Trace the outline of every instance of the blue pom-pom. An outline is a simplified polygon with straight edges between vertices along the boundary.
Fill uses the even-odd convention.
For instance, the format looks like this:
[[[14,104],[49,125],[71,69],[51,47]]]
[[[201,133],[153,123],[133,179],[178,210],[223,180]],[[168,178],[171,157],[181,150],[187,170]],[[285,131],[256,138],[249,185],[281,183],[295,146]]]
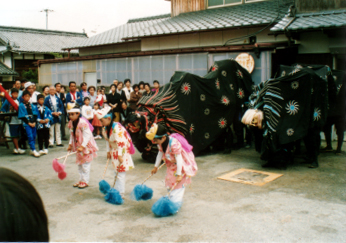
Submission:
[[[108,191],[108,192],[105,196],[105,200],[110,203],[112,204],[119,205],[123,204],[123,200],[118,190],[117,190],[113,188]]]
[[[131,193],[131,199],[138,201],[141,200],[150,200],[152,198],[153,194],[153,190],[145,185],[139,184],[137,184],[134,188],[132,192]]]
[[[99,183],[99,187],[100,193],[101,191],[104,195],[105,194],[109,191],[111,187],[110,187],[109,183],[104,180],[101,180]]]
[[[161,197],[152,207],[152,211],[155,215],[156,216],[161,217],[165,217],[177,213],[181,205],[180,203],[175,203],[170,200],[166,195],[165,197]]]

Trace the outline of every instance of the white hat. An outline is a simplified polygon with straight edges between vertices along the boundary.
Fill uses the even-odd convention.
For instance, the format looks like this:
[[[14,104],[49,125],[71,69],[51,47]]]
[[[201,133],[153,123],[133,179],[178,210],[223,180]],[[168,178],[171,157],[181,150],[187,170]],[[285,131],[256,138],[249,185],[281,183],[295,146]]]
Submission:
[[[24,84],[24,88],[26,89],[30,86],[34,85],[34,83],[33,83],[29,81]]]
[[[71,113],[76,112],[74,113],[78,113],[82,112],[80,110],[80,106],[76,103],[70,102],[72,103],[68,103],[67,106],[67,113]]]
[[[112,108],[108,107],[105,107],[99,110],[97,110],[95,114],[98,119],[100,119],[106,116],[110,110]]]

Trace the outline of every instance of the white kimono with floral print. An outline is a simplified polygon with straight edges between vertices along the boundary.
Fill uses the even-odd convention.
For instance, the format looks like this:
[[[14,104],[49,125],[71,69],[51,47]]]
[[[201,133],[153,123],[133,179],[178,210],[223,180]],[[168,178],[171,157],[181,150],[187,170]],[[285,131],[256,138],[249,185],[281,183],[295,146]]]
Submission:
[[[129,170],[134,168],[134,164],[130,152],[131,138],[124,127],[118,122],[113,122],[109,138],[105,127],[103,127],[102,134],[106,140],[107,152],[110,152],[112,161],[118,172],[125,172]],[[121,164],[119,163],[118,156],[123,156],[123,163]]]

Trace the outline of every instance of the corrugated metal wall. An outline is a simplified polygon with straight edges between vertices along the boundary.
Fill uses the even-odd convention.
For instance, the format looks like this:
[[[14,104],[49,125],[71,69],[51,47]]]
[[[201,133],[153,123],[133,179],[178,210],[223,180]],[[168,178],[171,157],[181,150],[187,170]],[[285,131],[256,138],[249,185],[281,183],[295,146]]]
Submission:
[[[47,64],[42,64],[40,68],[40,83],[43,84],[60,82],[66,86],[71,79],[79,84],[84,81],[84,73],[89,72],[96,72],[97,79],[101,80],[101,85],[109,86],[115,78],[121,81],[127,78],[131,79],[133,84],[142,81],[152,83],[153,80],[158,80],[161,84],[165,84],[169,82],[171,77],[176,70],[189,72],[200,76],[204,76],[214,61],[233,58],[235,59],[239,53],[215,53],[211,54],[205,53],[183,54],[154,56],[132,57],[127,58],[107,59]],[[254,57],[255,63],[255,68],[252,74],[253,79],[256,84],[269,78],[271,73],[271,52],[262,52],[259,59],[253,53],[249,53]],[[50,73],[48,67],[50,66]]]

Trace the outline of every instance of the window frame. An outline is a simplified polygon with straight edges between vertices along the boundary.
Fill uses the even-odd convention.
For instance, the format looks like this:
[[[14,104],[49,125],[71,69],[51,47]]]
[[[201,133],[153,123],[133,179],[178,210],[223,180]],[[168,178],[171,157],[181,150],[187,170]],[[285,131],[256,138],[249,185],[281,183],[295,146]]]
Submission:
[[[211,9],[216,8],[232,6],[244,4],[249,4],[257,2],[270,1],[272,0],[239,0],[239,2],[237,3],[233,3],[225,4],[225,0],[223,0],[224,3],[220,5],[213,6],[209,6],[209,0],[206,0],[207,4],[207,9]]]

